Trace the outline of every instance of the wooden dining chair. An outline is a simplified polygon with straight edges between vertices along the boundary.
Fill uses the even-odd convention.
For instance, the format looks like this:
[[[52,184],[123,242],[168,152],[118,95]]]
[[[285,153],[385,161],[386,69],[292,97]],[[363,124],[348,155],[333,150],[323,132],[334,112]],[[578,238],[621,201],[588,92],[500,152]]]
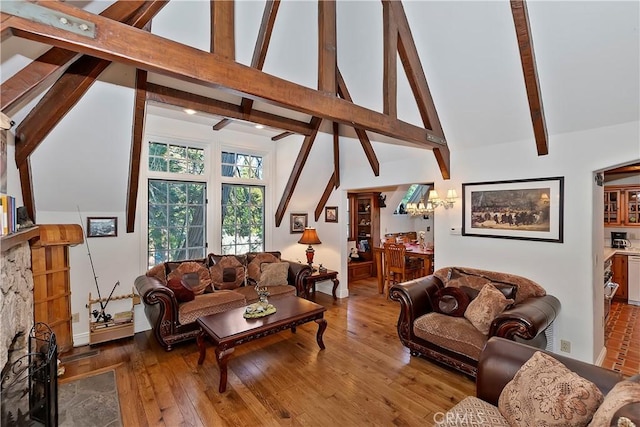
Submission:
[[[388,294],[390,284],[401,283],[414,278],[422,271],[421,266],[414,266],[407,264],[406,253],[406,248],[404,244],[388,243],[384,243],[384,258],[385,280],[384,292],[386,297]]]

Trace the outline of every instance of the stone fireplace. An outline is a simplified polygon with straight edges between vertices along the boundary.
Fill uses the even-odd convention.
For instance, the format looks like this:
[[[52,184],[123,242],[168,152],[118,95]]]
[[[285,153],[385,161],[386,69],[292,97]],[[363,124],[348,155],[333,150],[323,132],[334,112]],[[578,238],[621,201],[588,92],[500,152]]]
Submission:
[[[14,366],[15,362],[21,360],[26,361],[25,357],[29,351],[29,334],[34,325],[33,306],[33,291],[34,285],[31,267],[31,253],[28,241],[11,242],[3,237],[0,265],[0,363],[3,393],[2,410],[3,420],[6,415],[6,408],[11,408],[15,414],[18,410],[23,414],[29,412],[29,399],[7,396],[5,392],[8,384],[14,382],[14,375],[10,372]],[[12,389],[18,387],[28,391],[28,379],[22,379],[18,385],[11,385]]]

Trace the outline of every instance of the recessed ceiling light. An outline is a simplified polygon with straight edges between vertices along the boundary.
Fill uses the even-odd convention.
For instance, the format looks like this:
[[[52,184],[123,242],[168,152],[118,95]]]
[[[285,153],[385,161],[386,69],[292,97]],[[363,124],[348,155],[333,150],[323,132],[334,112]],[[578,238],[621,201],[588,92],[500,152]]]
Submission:
[[[196,114],[196,111],[192,109],[184,109],[184,112],[190,115],[192,115]]]
[[[255,128],[259,129],[263,129],[265,127],[262,125],[258,124],[254,126],[256,127]]]

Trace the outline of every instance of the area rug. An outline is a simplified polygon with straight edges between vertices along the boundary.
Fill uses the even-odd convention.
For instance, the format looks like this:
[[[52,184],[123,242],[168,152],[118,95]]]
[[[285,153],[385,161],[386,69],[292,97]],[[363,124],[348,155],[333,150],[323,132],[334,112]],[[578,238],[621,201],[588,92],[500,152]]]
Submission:
[[[102,373],[73,380],[59,385],[58,394],[59,427],[117,427],[122,425],[115,371],[110,370]]]

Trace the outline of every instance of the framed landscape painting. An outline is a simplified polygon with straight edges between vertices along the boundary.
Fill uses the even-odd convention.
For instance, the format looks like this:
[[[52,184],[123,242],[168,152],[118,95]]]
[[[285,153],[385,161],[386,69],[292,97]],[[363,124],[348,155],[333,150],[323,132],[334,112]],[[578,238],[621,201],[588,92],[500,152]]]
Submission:
[[[117,236],[117,217],[87,217],[87,237],[113,237]]]
[[[462,235],[486,237],[530,240],[563,243],[563,177],[472,183],[462,184],[463,195],[462,202],[463,218]]]

